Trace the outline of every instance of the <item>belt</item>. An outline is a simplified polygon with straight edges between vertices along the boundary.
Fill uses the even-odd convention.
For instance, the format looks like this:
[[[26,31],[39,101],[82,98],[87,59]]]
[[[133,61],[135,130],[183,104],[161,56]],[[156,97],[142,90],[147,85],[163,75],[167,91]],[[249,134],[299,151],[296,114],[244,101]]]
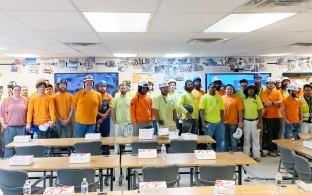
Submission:
[[[250,121],[254,121],[258,120],[258,118],[252,119],[242,118],[245,120]]]

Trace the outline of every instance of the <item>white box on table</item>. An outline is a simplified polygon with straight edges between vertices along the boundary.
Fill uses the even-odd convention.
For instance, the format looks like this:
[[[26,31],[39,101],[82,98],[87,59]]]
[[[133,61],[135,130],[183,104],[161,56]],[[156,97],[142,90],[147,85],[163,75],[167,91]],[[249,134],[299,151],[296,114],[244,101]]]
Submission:
[[[165,181],[156,181],[152,182],[140,182],[139,186],[140,194],[141,195],[167,195],[167,186]]]
[[[12,165],[19,165],[23,166],[27,165],[31,165],[33,161],[33,157],[34,159],[33,155],[15,155],[8,160],[10,161],[9,164]]]
[[[138,158],[157,158],[157,150],[155,149],[139,149],[138,152]]]
[[[29,135],[22,135],[18,136],[15,136],[14,138],[14,142],[19,143],[25,143],[30,142],[31,138],[31,136]]]
[[[176,131],[169,131],[169,140],[179,139],[179,131],[178,130]]]
[[[197,135],[196,134],[188,133],[182,133],[181,136],[182,139],[185,140],[197,140]]]
[[[46,188],[43,194],[43,195],[48,194],[53,194],[68,195],[74,195],[74,186],[59,186],[55,187],[50,187]]]
[[[150,128],[148,129],[139,129],[139,139],[142,140],[152,140],[154,137],[154,128]]]
[[[235,181],[225,180],[216,180],[213,190],[214,191],[214,195],[234,195]]]
[[[169,135],[169,128],[158,128],[158,135],[161,136],[165,136]]]
[[[69,162],[70,163],[89,163],[91,159],[91,154],[89,153],[73,153],[70,155]]]
[[[195,150],[194,153],[196,159],[211,160],[217,159],[216,158],[216,152],[212,150]]]
[[[85,135],[85,140],[97,140],[101,139],[101,134],[99,133],[88,133],[86,134]]]
[[[306,140],[304,141],[303,142],[303,146],[308,148],[311,149],[312,149],[312,140]]]

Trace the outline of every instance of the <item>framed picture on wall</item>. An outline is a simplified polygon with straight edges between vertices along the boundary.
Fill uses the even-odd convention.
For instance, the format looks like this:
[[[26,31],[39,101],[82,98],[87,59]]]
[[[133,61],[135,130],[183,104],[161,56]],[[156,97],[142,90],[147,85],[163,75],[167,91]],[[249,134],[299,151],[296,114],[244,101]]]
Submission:
[[[55,73],[54,76],[54,82],[56,83],[59,79],[64,78],[66,79],[68,83],[67,88],[68,92],[72,94],[76,94],[75,93],[83,88],[83,78],[87,75],[92,75],[95,81],[95,84],[102,80],[106,81],[107,85],[107,92],[113,96],[115,95],[115,94],[118,90],[118,73],[112,72],[105,72],[101,73]],[[95,90],[95,85],[94,88]]]

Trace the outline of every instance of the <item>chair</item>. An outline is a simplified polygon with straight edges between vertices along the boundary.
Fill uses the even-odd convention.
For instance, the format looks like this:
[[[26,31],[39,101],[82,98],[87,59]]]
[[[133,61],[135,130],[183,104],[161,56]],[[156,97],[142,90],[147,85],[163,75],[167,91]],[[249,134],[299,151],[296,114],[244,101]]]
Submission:
[[[157,149],[158,144],[157,141],[137,141],[139,142],[134,142],[131,144],[132,148],[132,154],[136,155],[138,154],[138,150],[141,149]]]
[[[100,141],[93,141],[91,142],[79,142],[74,144],[74,147],[75,153],[91,153],[91,155],[101,155],[101,150],[102,142]]]
[[[138,180],[138,182],[161,181],[165,181],[167,185],[167,187],[173,187],[176,183],[178,188],[180,185],[179,181],[180,181],[181,178],[179,174],[178,175],[179,167],[176,165],[169,165],[171,166],[152,167],[145,167],[142,169],[143,179],[143,180],[140,179],[139,174],[136,170],[134,171],[133,186],[136,187],[136,177]]]
[[[199,184],[205,185],[209,185],[210,186],[215,184],[215,181],[220,179],[223,180],[229,180],[236,181],[237,179],[236,175],[235,174],[235,168],[237,168],[233,165],[201,165],[203,166],[199,166],[199,176],[198,178],[198,174],[194,172],[194,169],[190,169],[193,174],[195,179],[198,183]]]
[[[292,184],[294,184],[294,178],[297,176],[295,172],[295,161],[293,155],[290,153],[293,151],[280,145],[278,145],[278,147],[280,151],[280,162],[283,166],[283,167],[286,171],[288,173],[292,174]],[[278,171],[279,173],[280,171],[280,167]]]
[[[16,147],[15,150],[15,154],[18,155],[33,155],[35,157],[44,157],[45,155],[44,146],[19,146],[21,147]]]
[[[298,178],[303,181],[307,182],[311,182],[312,180],[312,176],[311,167],[309,161],[305,158],[299,155],[297,155],[293,150],[291,153],[294,158],[295,162],[295,172],[298,174]]]
[[[172,140],[170,141],[171,153],[194,153],[194,150],[196,150],[197,144],[198,143],[194,140]]]
[[[75,190],[75,192],[80,192],[81,190],[81,183],[84,177],[85,178],[86,178],[88,182],[89,186],[89,192],[95,192],[97,188],[98,184],[98,181],[95,181],[95,169],[58,169],[57,172],[57,178],[55,182],[55,185],[58,186],[74,186]]]
[[[0,169],[0,188],[2,191],[4,195],[10,195],[23,194],[23,186],[28,178],[27,172],[19,170],[12,170]],[[45,176],[36,181],[31,187],[32,187],[32,193],[36,193],[41,194],[44,192],[44,188],[39,187],[35,186],[42,181],[44,178],[45,180],[47,176]]]

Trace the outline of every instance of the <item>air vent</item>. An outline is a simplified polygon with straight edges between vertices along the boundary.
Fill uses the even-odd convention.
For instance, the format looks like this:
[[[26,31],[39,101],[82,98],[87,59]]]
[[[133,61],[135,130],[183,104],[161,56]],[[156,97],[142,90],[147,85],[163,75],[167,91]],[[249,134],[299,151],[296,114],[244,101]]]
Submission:
[[[96,46],[100,46],[102,44],[100,43],[83,43],[75,42],[71,42],[69,43],[63,43],[67,45],[67,46],[78,47],[76,46],[81,47]]]
[[[296,43],[292,45],[290,46],[292,47],[312,47],[312,43]]]
[[[219,42],[228,40],[229,39],[215,38],[201,38],[197,39],[192,39],[187,42],[187,43],[192,44],[207,44]]]

